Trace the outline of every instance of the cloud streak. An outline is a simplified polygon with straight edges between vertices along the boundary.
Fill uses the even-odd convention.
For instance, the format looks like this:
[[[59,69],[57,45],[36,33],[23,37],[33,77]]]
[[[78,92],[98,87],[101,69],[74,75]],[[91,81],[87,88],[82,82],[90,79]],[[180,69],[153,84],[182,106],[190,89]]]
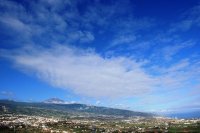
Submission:
[[[68,89],[72,89],[76,93],[87,96],[92,97],[111,97],[132,96],[145,93],[150,91],[154,85],[154,79],[143,70],[140,63],[130,59],[121,57],[115,58],[103,58],[99,55],[93,52],[84,51],[79,49],[66,47],[58,45],[48,50],[46,49],[32,49],[29,51],[21,52],[8,57],[14,61],[18,65],[23,69],[27,69],[32,71],[38,75],[41,78],[52,85],[61,88]],[[44,52],[38,52],[42,50]]]
[[[42,48],[34,47],[12,52],[4,51],[4,56],[12,60],[17,65],[19,69],[34,73],[37,76],[48,83],[56,87],[64,89],[71,89],[74,93],[85,96],[97,98],[108,97],[112,98],[127,97],[139,96],[148,94],[153,93],[163,92],[172,90],[172,91],[183,88],[188,86],[192,86],[190,80],[199,81],[198,77],[199,71],[198,62],[195,62],[191,68],[187,68],[190,64],[186,59],[176,64],[171,67],[165,68],[155,67],[150,71],[157,73],[157,76],[150,73],[145,69],[144,65],[147,65],[143,62],[139,62],[131,58],[123,57],[118,57],[104,58],[98,54],[91,50],[85,50],[73,47],[57,45],[53,47],[48,49],[46,48]]]

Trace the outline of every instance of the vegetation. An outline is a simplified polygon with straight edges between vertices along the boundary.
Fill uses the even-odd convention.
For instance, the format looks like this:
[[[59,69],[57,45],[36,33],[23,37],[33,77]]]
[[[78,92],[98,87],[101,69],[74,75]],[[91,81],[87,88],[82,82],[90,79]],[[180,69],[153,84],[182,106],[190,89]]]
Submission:
[[[90,106],[83,104],[60,104],[40,103],[33,103],[19,102],[4,100],[0,100],[0,107],[6,107],[8,112],[13,113],[20,114],[33,115],[52,116],[60,117],[65,117],[65,118],[71,115],[78,116],[92,116],[105,115],[110,116],[127,117],[142,116],[146,117],[150,117],[153,115],[149,113],[137,112],[127,110],[108,108],[104,107]],[[3,110],[0,110],[0,113],[4,113]]]

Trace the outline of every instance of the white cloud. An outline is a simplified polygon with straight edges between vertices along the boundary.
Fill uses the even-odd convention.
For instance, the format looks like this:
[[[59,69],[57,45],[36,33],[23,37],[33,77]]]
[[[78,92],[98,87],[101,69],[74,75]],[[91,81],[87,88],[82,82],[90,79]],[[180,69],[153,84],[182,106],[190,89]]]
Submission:
[[[1,16],[0,21],[2,22],[9,26],[18,31],[19,31],[23,32],[21,31],[25,32],[29,29],[28,28],[24,23],[19,20],[15,18],[8,18],[10,17],[6,18],[2,18]]]
[[[128,44],[132,43],[136,40],[136,36],[134,35],[120,35],[122,36],[118,36],[113,40],[112,41],[111,46],[109,47],[111,47],[122,44]]]
[[[170,29],[169,32],[185,31],[187,31],[191,29],[191,28],[195,26],[195,27],[199,27],[200,25],[200,5],[197,5],[193,7],[182,14],[180,20],[177,22],[172,24]]]
[[[21,70],[25,70],[29,73],[32,72],[45,81],[53,86],[58,87],[64,89],[70,89],[77,94],[84,96],[99,98],[106,97],[114,98],[121,97],[129,97],[134,96],[145,95],[149,93],[171,91],[187,87],[190,85],[192,88],[191,81],[198,80],[200,71],[198,71],[198,62],[191,65],[188,60],[183,60],[167,68],[155,67],[148,72],[143,66],[144,65],[142,62],[138,62],[133,59],[122,57],[103,58],[98,54],[90,50],[85,50],[58,45],[56,45],[53,47],[48,49],[42,48],[31,48],[13,52],[7,51],[8,52],[2,51],[4,57],[6,56],[15,62],[15,63]],[[157,75],[150,75],[151,71],[153,73],[157,73]]]
[[[34,40],[41,40],[47,42],[56,42],[61,41],[67,43],[74,43],[72,42],[85,43],[92,42],[95,38],[95,36],[90,28],[88,28],[88,25],[92,25],[90,21],[85,23],[85,16],[81,16],[76,6],[77,6],[78,2],[66,1],[54,1],[50,0],[46,1],[40,0],[36,2],[33,1],[27,4],[31,7],[28,9],[20,3],[7,1],[0,3],[0,8],[5,8],[6,12],[0,12],[0,20],[1,24],[10,30],[17,32],[16,36],[21,36],[30,42],[28,44],[34,44]],[[59,11],[65,9],[65,13],[61,15]],[[26,44],[22,43],[21,45],[28,45],[26,42]],[[69,6],[71,8],[65,8]],[[98,17],[99,20],[99,16]]]
[[[69,34],[68,33],[68,38],[70,38],[72,40],[78,40],[80,42],[84,42],[82,43],[86,42],[90,42],[94,40],[95,38],[93,34],[91,32],[87,31],[82,31],[78,30],[80,31],[73,32]]]
[[[95,101],[97,102],[94,104],[99,105],[101,104],[101,101],[97,100],[99,101]]]
[[[121,57],[115,58],[103,58],[99,55],[93,52],[88,52],[81,50],[73,48],[65,47],[58,45],[51,49],[31,49],[30,51],[22,52],[13,55],[8,57],[14,60],[17,65],[23,69],[27,69],[34,72],[41,78],[52,85],[58,87],[65,89],[72,89],[75,93],[87,96],[94,97],[109,97],[132,96],[148,92],[152,89],[155,84],[154,79],[143,70],[140,63],[130,59]]]
[[[8,91],[1,91],[0,95],[1,94],[7,96],[12,96],[14,94],[12,92]]]
[[[195,45],[195,42],[191,41],[185,41],[187,42],[183,42],[178,44],[173,45],[169,45],[165,47],[162,48],[162,51],[161,51],[164,57],[164,59],[169,60],[171,60],[173,57],[175,55],[182,50],[186,48],[187,48],[191,47]]]

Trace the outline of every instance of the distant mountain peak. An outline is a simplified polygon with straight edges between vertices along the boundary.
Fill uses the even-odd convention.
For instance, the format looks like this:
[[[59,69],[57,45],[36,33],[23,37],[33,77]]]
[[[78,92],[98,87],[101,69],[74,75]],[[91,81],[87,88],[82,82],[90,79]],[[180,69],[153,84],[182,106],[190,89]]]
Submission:
[[[64,104],[65,102],[65,101],[58,98],[50,98],[46,100],[45,99],[44,103],[48,103],[59,104]]]

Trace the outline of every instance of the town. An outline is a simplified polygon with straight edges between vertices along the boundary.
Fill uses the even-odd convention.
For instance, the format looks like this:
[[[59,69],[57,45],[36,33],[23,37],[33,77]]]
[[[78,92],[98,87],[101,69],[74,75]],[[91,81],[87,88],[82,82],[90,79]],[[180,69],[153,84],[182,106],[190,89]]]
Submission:
[[[168,132],[193,132],[197,133],[200,132],[200,119],[176,119],[161,117],[146,118],[142,117],[134,117],[126,119],[122,119],[88,118],[71,118],[65,119],[50,117],[33,116],[29,115],[9,114],[2,114],[0,117],[0,132],[6,133],[10,133],[14,132],[19,133],[24,132],[29,133],[39,133],[37,132],[44,133],[83,133],[91,132],[98,133],[102,132],[107,133],[114,132],[118,133],[122,132],[127,133],[125,132],[140,133],[149,132],[154,133],[163,132],[161,133]]]

